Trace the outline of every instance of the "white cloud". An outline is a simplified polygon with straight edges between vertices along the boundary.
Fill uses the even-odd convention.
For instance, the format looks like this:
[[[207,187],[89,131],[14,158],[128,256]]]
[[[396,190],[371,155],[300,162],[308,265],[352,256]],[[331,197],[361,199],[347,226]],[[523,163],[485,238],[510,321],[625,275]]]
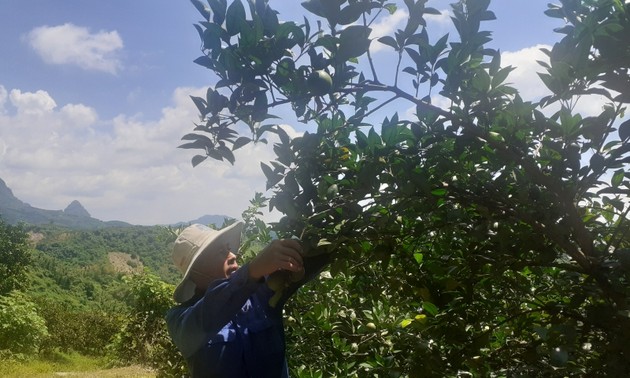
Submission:
[[[402,27],[402,23],[408,18],[408,14],[406,10],[397,10],[394,14],[385,16],[377,23],[371,26],[372,30],[370,37],[373,41],[370,46],[370,51],[374,53],[384,49],[390,49],[392,48],[377,41],[378,38],[389,35],[393,35],[394,31]]]
[[[502,65],[515,67],[506,81],[510,83],[518,89],[524,100],[537,100],[544,96],[551,94],[551,91],[547,88],[538,75],[538,73],[545,73],[546,69],[540,65],[537,61],[549,62],[548,56],[541,51],[543,48],[551,50],[552,46],[540,44],[513,52],[506,52],[502,53]],[[601,114],[604,106],[608,101],[605,97],[598,95],[589,95],[579,99],[574,110],[575,113],[579,113],[585,116],[592,116]],[[548,115],[555,113],[559,108],[559,104],[555,103],[550,106],[543,108],[543,112]]]
[[[97,115],[95,110],[82,104],[68,104],[63,106],[60,111],[62,115],[64,115],[67,120],[69,124],[80,127],[86,127],[91,125],[95,123],[97,119]]]
[[[9,97],[11,102],[17,109],[18,113],[23,114],[39,115],[49,113],[57,106],[55,102],[52,98],[46,91],[40,90],[33,92],[22,93],[18,88],[10,91]]]
[[[0,85],[0,114],[4,113],[5,109],[5,104],[8,98],[8,93],[4,86]]]
[[[260,169],[260,162],[273,159],[272,144],[248,145],[235,152],[237,160],[235,166],[209,159],[193,169],[190,158],[201,151],[177,149],[181,137],[193,130],[193,122],[198,119],[197,110],[188,95],[205,93],[205,89],[179,88],[174,91],[171,105],[163,109],[160,119],[148,120],[122,115],[110,120],[100,120],[95,110],[83,104],[64,104],[57,107],[53,98],[45,91],[25,92],[15,89],[10,91],[11,102],[19,110],[11,115],[0,113],[0,176],[20,199],[36,207],[53,210],[63,209],[73,200],[79,200],[94,217],[105,220],[117,219],[136,224],[157,224],[191,220],[205,214],[222,214],[237,217],[246,209],[255,192],[265,190],[265,179]],[[290,127],[284,127],[291,137],[299,134]]]
[[[386,49],[392,49],[385,45],[376,41],[379,38],[388,35],[392,37],[396,29],[404,29],[409,15],[408,10],[400,8],[394,14],[388,15],[379,20],[379,22],[371,26],[372,30],[370,37],[374,41],[370,46],[370,51],[373,53]],[[437,15],[428,14],[424,16],[427,23],[427,29],[432,37],[438,38],[450,31],[453,27],[449,10],[440,10],[441,14]]]
[[[427,23],[427,29],[430,31],[431,35],[438,38],[445,34],[449,32],[456,32],[451,19],[452,14],[449,9],[440,9],[440,15],[434,15],[430,14],[425,16]]]
[[[551,49],[551,46],[540,44],[513,52],[503,52],[501,56],[502,66],[512,66],[515,68],[510,74],[506,82],[511,83],[518,89],[524,100],[535,100],[541,97],[549,94],[549,91],[539,77],[537,72],[545,72],[545,68],[541,66],[536,61],[548,61],[548,57],[540,50],[543,48]]]
[[[59,26],[42,26],[34,29],[26,35],[28,43],[45,62],[50,64],[75,65],[85,70],[92,71],[100,71],[115,74],[121,69],[122,65],[117,54],[123,47],[123,42],[117,31],[100,31],[96,33],[92,33],[86,28],[67,23]]]

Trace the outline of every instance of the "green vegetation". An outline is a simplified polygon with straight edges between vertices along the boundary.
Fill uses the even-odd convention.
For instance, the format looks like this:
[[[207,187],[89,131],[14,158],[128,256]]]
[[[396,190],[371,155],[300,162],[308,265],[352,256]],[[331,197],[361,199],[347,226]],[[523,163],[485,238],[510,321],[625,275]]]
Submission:
[[[264,0],[251,1],[248,13],[241,1],[193,0],[204,21],[197,26],[205,54],[196,61],[216,74],[220,81],[202,97],[192,98],[203,119],[182,147],[204,151],[192,159],[194,166],[209,158],[234,162],[233,150],[275,132],[275,160],[262,166],[273,195],[268,199],[258,193],[242,216],[246,223],[246,257],[274,236],[302,238],[309,254],[330,253],[335,259],[322,278],[305,286],[285,307],[289,364],[294,377],[630,376],[630,356],[630,205],[630,120],[622,122],[630,95],[626,36],[630,28],[630,6],[617,0],[563,0],[561,5],[550,5],[547,14],[558,19],[562,39],[550,49],[540,78],[550,94],[542,99],[525,99],[508,84],[511,68],[501,66],[501,52],[487,47],[491,35],[480,27],[495,18],[488,0],[470,0],[453,3],[451,12],[458,36],[430,36],[423,16],[440,13],[421,0],[387,3],[383,1],[308,0],[302,5],[325,26],[314,29],[309,19],[283,23]],[[186,368],[167,336],[162,315],[171,304],[172,285],[179,278],[172,266],[168,244],[178,232],[157,227],[107,228],[88,232],[49,227],[15,228],[0,222],[1,241],[0,272],[14,284],[0,294],[4,331],[23,334],[28,343],[11,343],[10,336],[0,336],[3,361],[34,361],[25,351],[38,351],[39,359],[76,352],[115,365],[142,364],[156,368],[158,376],[181,376]],[[297,118],[314,130],[292,140],[278,125],[269,125],[270,110],[289,103]],[[370,41],[371,21],[402,6],[409,15],[404,30]],[[368,50],[371,43],[383,43],[399,63],[397,72],[380,71]],[[117,271],[108,261],[110,251],[133,255],[146,268],[133,275]],[[594,98],[604,102],[600,115],[577,114],[576,102]],[[384,105],[395,102],[416,108],[409,120],[397,114],[381,115]],[[259,219],[261,207],[269,205],[285,215],[270,228]],[[314,85],[313,72],[327,80],[321,88]],[[251,134],[239,135],[235,126],[249,126]],[[37,242],[27,248],[25,231]],[[30,276],[31,286],[21,285],[23,274]],[[441,97],[444,108],[430,102],[435,96]],[[5,309],[21,310],[18,317]]]
[[[558,5],[550,4],[546,14],[558,20],[559,41],[548,51],[539,76],[549,95],[539,99],[526,99],[509,83],[512,67],[503,66],[500,51],[489,47],[492,37],[484,26],[495,18],[488,0],[461,0],[450,6],[455,35],[433,35],[424,17],[441,13],[422,0],[386,1],[307,0],[302,3],[309,17],[284,22],[267,1],[192,0],[203,20],[197,26],[204,54],[195,61],[216,75],[217,83],[202,97],[192,97],[202,119],[180,147],[201,151],[191,160],[194,166],[210,158],[235,163],[234,150],[274,133],[279,141],[273,146],[275,160],[261,166],[272,194],[268,205],[285,215],[271,228],[281,237],[301,237],[314,253],[332,253],[331,279],[315,283],[307,298],[299,296],[292,303],[289,333],[299,341],[290,347],[295,376],[625,376],[630,375],[630,287],[629,282],[630,214],[630,121],[622,122],[630,96],[627,39],[630,28],[630,5],[618,0],[564,0]],[[403,28],[380,38],[371,37],[372,26],[399,8],[409,15]],[[275,117],[290,112],[309,129],[304,135],[291,139]],[[602,105],[599,114],[580,114],[578,104],[598,100]],[[388,57],[371,55],[369,47],[380,43]],[[412,115],[385,112],[393,107],[415,110]],[[330,85],[315,86],[324,73],[331,78]]]
[[[69,229],[55,226],[14,226],[1,222],[0,227],[2,239],[1,271],[5,275],[3,282],[8,289],[0,298],[0,357],[3,361],[2,376],[19,376],[63,370],[93,370],[132,362],[123,355],[117,343],[133,323],[150,311],[153,315],[153,323],[162,316],[165,307],[171,304],[172,283],[179,278],[170,261],[170,244],[174,233],[162,227],[136,227],[106,228],[89,231]],[[139,286],[133,282],[151,276],[163,294],[158,298],[164,301],[160,308],[140,309],[134,291]],[[130,258],[117,267],[109,258],[112,252]],[[151,365],[146,356],[136,353],[133,362]],[[153,327],[153,336],[168,341],[164,330]],[[150,344],[151,339],[128,345],[127,349]],[[154,290],[143,293],[153,299]]]
[[[42,356],[38,359],[25,361],[3,359],[0,365],[0,375],[4,378],[41,378],[58,377],[63,374],[85,377],[101,378],[108,377],[123,377],[146,378],[155,377],[155,373],[139,366],[112,369],[106,359],[102,357],[92,357],[79,354],[75,352],[71,353],[66,353],[56,352],[49,355]]]
[[[27,268],[31,261],[31,257],[28,250],[26,242],[27,235],[21,226],[14,226],[7,224],[0,217],[0,295],[4,295],[9,293],[14,290],[18,290],[24,287],[27,283],[26,274]]]
[[[42,344],[43,340],[48,336],[48,331],[44,320],[37,312],[36,306],[24,294],[14,291],[6,295],[0,297],[0,325],[0,350],[8,350],[17,355],[29,355],[37,352]]]
[[[143,269],[138,266],[132,266],[138,261],[166,282],[175,283],[179,275],[170,262],[170,251],[167,240],[168,232],[162,227],[148,227],[138,226],[118,228],[105,228],[91,231],[75,230],[53,227],[30,226],[29,233],[42,239],[36,243],[33,253],[34,266],[30,273],[33,297],[68,305],[75,309],[98,310],[102,312],[122,311],[127,305],[122,297],[124,290],[124,283],[120,280],[126,272],[115,266],[109,261],[110,253],[114,252],[126,254],[130,259],[127,263],[129,269]]]

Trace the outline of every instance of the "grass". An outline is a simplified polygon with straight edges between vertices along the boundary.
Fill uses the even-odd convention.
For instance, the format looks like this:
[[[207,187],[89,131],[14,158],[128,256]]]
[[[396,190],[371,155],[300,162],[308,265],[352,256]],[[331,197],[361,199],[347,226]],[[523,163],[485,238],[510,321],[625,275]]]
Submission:
[[[74,353],[64,353],[56,352],[48,356],[31,359],[24,361],[13,359],[0,361],[0,376],[8,378],[35,377],[41,378],[50,377],[62,377],[66,376],[77,377],[107,377],[112,378],[117,377],[121,378],[126,377],[152,378],[156,375],[149,370],[139,366],[134,366],[119,368],[109,368],[105,359],[97,357],[92,357],[84,356]]]

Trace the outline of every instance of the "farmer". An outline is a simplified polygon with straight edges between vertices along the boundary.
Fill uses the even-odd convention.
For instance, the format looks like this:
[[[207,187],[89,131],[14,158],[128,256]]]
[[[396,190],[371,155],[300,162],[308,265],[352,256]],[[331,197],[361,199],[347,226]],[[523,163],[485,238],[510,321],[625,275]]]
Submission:
[[[169,310],[166,317],[169,332],[174,342],[186,360],[192,377],[288,377],[288,370],[285,354],[285,339],[282,315],[282,305],[300,286],[317,275],[328,259],[323,256],[308,259],[304,258],[301,244],[296,240],[275,240],[262,250],[250,262],[239,267],[237,259],[243,222],[238,222],[218,231],[196,223],[183,230],[176,240],[173,250],[173,262],[183,274],[183,279],[175,289],[174,298],[178,305]],[[265,283],[269,276],[276,271],[285,271],[302,278],[286,288],[278,303],[269,304],[275,292]]]

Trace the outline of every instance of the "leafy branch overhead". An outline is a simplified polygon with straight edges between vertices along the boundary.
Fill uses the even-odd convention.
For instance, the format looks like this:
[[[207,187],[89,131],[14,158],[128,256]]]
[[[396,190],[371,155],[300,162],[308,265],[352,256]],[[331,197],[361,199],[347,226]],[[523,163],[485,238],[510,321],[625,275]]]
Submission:
[[[389,341],[394,343],[386,363],[359,352],[353,354],[362,368],[407,374],[421,369],[443,376],[465,371],[482,376],[498,371],[505,375],[588,375],[603,372],[615,377],[630,374],[628,342],[630,279],[630,171],[630,121],[623,119],[630,94],[628,35],[630,31],[630,6],[618,0],[565,0],[548,6],[547,15],[558,20],[558,40],[540,63],[540,84],[549,91],[543,98],[526,99],[509,82],[513,67],[503,65],[500,51],[487,47],[493,36],[485,27],[496,18],[489,0],[459,0],[450,6],[454,35],[432,35],[426,18],[442,13],[425,1],[308,0],[301,4],[307,15],[302,20],[284,21],[267,1],[191,0],[203,18],[197,25],[203,55],[194,62],[216,74],[216,84],[202,97],[191,97],[201,116],[192,132],[184,136],[184,148],[202,151],[192,159],[195,166],[208,158],[235,162],[233,151],[249,143],[264,142],[266,133],[276,133],[275,160],[261,166],[272,194],[268,205],[284,215],[272,228],[281,236],[302,238],[312,254],[333,253],[332,274],[356,274],[357,294],[368,300],[343,304],[375,314],[376,309],[362,307],[379,301],[384,290],[367,290],[366,276],[382,280],[383,287],[400,287],[389,295],[391,316]],[[293,140],[277,123],[283,122],[270,112],[290,110],[308,131]],[[398,12],[408,15],[399,29],[386,36],[374,36],[373,25]],[[580,112],[580,103],[601,102],[601,110],[595,114]],[[337,335],[351,344],[357,329],[343,329]],[[390,110],[412,108],[411,117]]]

